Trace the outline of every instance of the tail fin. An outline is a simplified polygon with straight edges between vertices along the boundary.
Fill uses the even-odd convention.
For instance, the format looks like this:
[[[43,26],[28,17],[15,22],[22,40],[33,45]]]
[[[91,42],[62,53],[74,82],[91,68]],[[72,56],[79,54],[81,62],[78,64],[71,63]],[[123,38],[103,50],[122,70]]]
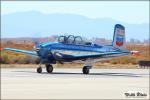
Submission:
[[[121,50],[125,49],[125,27],[119,24],[116,24],[114,28],[114,32],[113,41],[112,45],[116,48],[121,49]]]

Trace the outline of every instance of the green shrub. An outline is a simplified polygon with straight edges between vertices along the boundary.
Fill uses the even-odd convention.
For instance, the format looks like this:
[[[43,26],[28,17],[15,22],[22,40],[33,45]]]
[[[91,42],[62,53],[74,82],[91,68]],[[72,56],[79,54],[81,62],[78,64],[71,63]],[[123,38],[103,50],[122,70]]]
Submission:
[[[8,64],[9,63],[8,59],[8,55],[6,53],[2,53],[1,51],[0,63],[4,64]]]

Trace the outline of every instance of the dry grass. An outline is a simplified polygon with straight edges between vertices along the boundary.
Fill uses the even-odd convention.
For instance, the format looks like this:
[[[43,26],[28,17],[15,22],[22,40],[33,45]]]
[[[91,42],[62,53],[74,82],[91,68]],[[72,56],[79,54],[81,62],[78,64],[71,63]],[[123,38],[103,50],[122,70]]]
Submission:
[[[96,65],[98,64],[93,65],[93,68],[106,69],[119,69],[117,68],[122,69],[136,69],[140,66],[136,65],[134,65],[128,64],[130,65],[125,64],[127,65],[121,64],[117,64],[103,63],[104,64],[100,64]],[[1,64],[1,68],[35,68],[39,66],[35,64]],[[57,64],[53,65],[55,69],[56,68],[83,68],[84,64],[76,64],[69,63],[65,64]],[[44,67],[45,67],[45,65],[41,65]]]

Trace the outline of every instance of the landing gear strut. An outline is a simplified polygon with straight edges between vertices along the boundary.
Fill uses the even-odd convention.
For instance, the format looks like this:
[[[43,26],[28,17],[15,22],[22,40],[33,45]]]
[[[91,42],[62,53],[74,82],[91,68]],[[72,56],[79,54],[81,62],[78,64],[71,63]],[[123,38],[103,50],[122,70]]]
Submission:
[[[90,70],[91,66],[84,66],[82,70],[83,72],[83,74],[89,74],[89,68]]]
[[[46,70],[48,73],[52,73],[53,71],[53,66],[49,64],[46,64]]]

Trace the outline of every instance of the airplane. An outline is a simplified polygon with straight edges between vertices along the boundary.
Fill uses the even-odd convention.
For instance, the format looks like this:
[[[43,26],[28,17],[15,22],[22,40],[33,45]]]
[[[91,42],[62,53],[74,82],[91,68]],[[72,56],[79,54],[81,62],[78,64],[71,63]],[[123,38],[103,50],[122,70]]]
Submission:
[[[59,36],[57,42],[47,42],[39,43],[34,46],[34,51],[30,51],[17,49],[11,48],[4,48],[4,50],[16,52],[25,54],[37,57],[41,58],[40,59],[40,63],[37,69],[37,73],[42,73],[42,69],[41,64],[45,64],[46,68],[46,70],[48,73],[52,73],[53,72],[53,68],[52,64],[60,63],[62,64],[65,62],[80,61],[84,62],[85,65],[84,65],[82,70],[83,74],[89,74],[90,69],[91,69],[93,64],[98,61],[109,59],[117,57],[130,55],[138,52],[136,51],[130,51],[125,48],[125,28],[124,26],[120,24],[116,24],[114,28],[114,31],[113,40],[111,45],[103,45],[95,44],[91,42],[88,42],[83,39],[79,36],[67,35],[69,36]]]

